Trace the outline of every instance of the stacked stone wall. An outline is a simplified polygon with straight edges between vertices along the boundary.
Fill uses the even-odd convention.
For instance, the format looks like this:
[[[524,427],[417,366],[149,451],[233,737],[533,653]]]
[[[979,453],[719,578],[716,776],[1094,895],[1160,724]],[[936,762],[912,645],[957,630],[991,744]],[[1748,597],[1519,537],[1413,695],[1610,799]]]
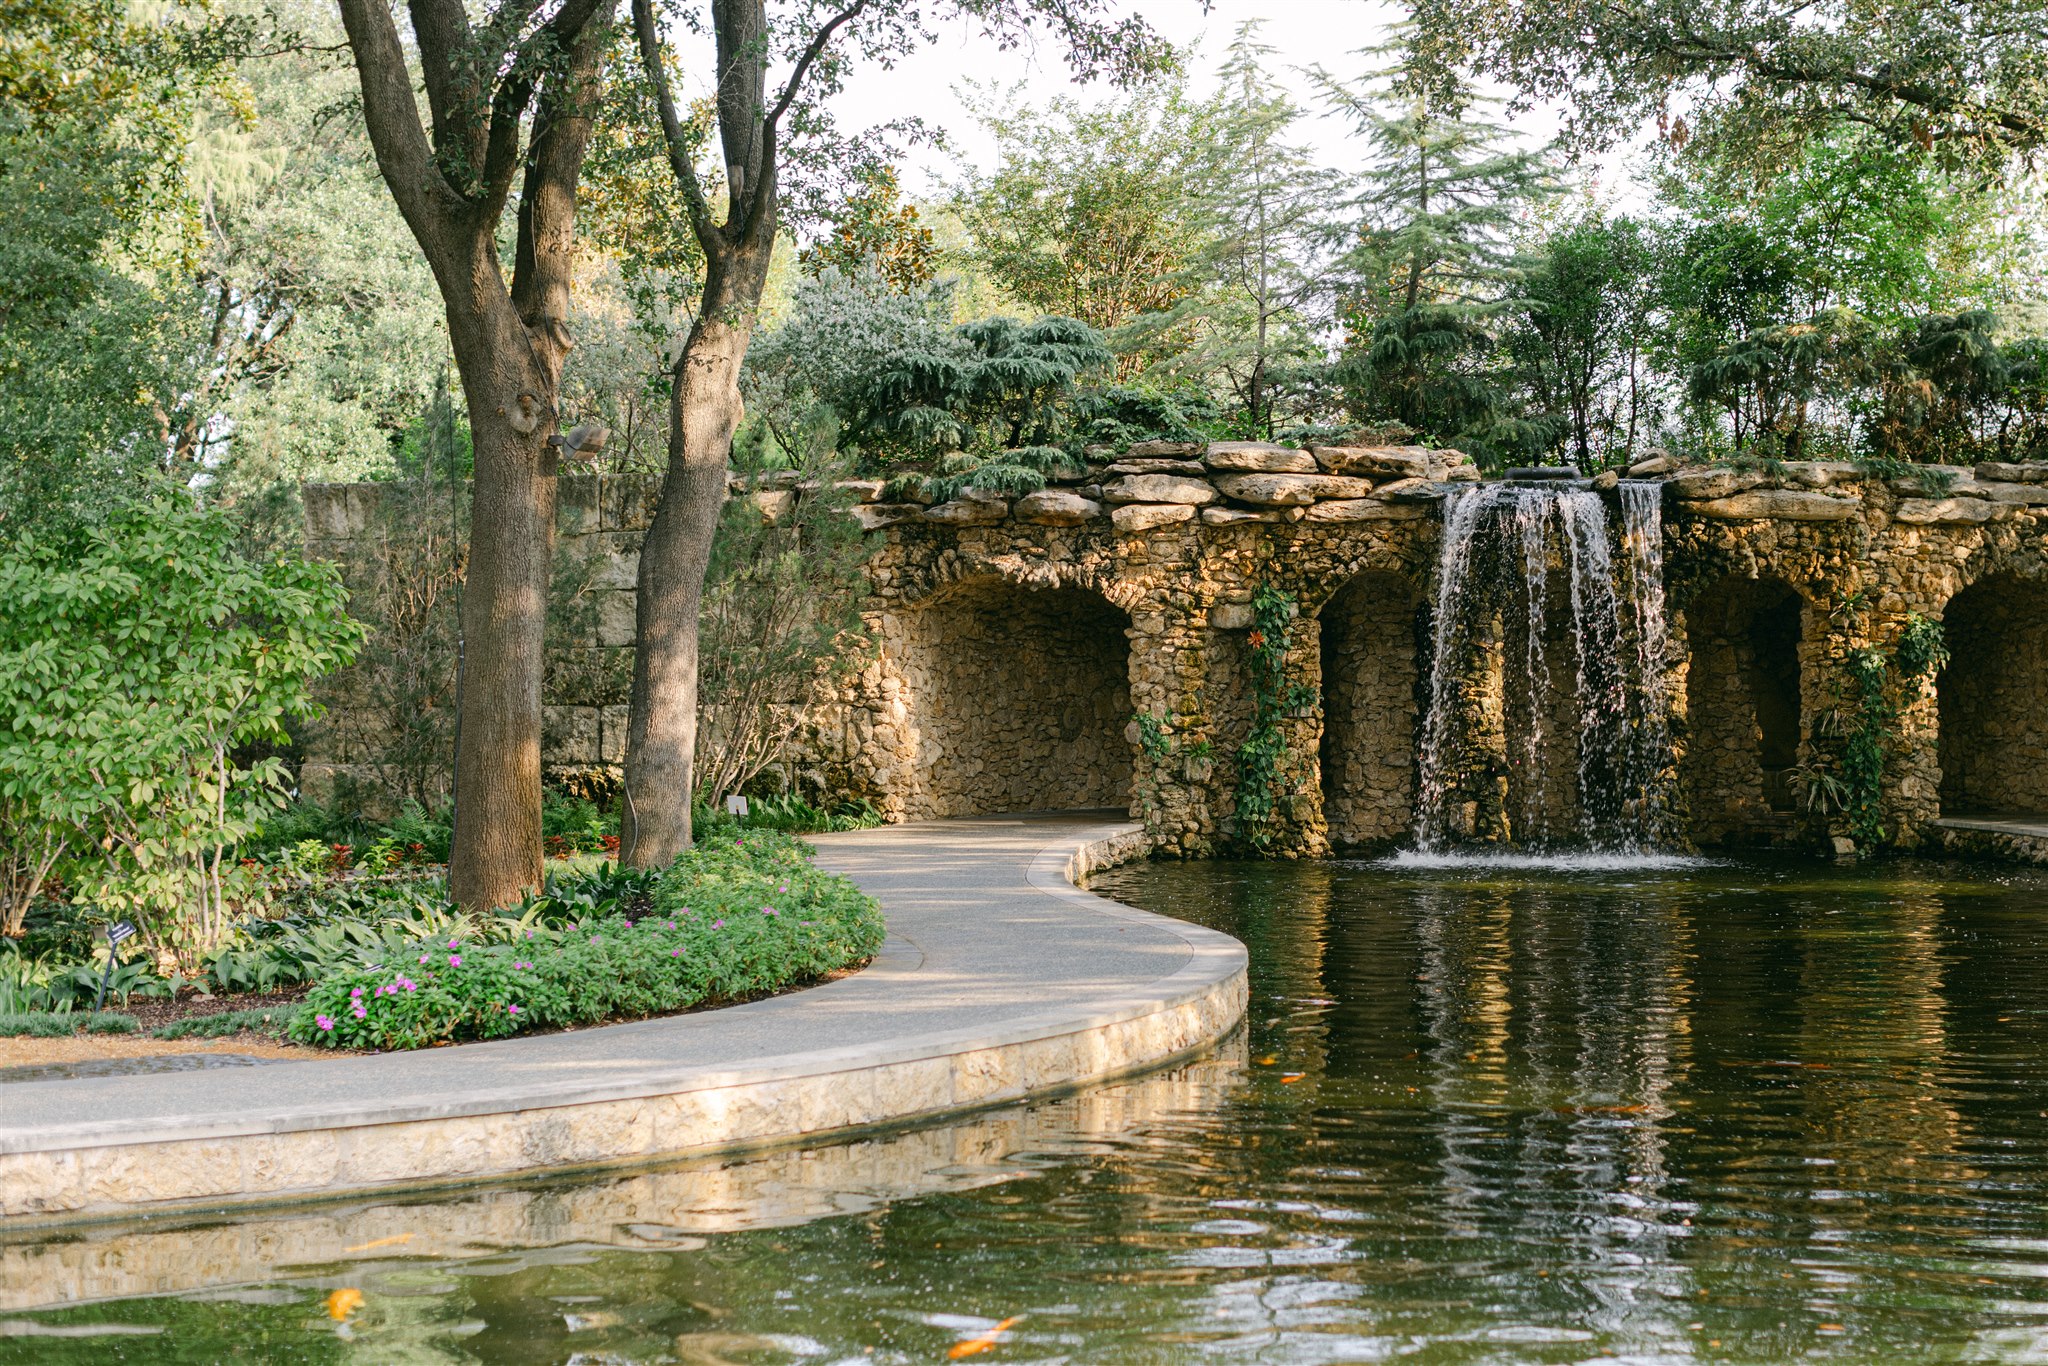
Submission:
[[[1364,574],[1355,579],[1325,606],[1319,618],[1324,730],[1320,757],[1325,816],[1332,845],[1340,848],[1389,844],[1407,834],[1414,822],[1418,702],[1421,679],[1417,586],[1391,574]]]
[[[1683,613],[1690,660],[1683,697],[1686,744],[1681,776],[1687,792],[1692,838],[1701,845],[1768,844],[1789,836],[1794,828],[1791,771],[1800,761],[1805,739],[1800,687],[1804,602],[1790,586],[1775,578],[1714,582],[1697,595]]]
[[[892,671],[910,720],[904,740],[914,751],[902,813],[912,819],[1006,812],[1130,806],[1132,759],[1125,731],[1131,717],[1126,614],[1081,587],[1021,588],[993,579],[959,585],[900,617],[883,639],[884,668]]]
[[[1947,611],[1947,642],[1952,657],[1938,684],[1942,810],[1948,816],[2048,812],[2048,590],[2000,574],[1959,594]]]
[[[785,770],[809,796],[866,798],[893,819],[1008,808],[1131,803],[1163,854],[1205,854],[1238,841],[1238,749],[1252,724],[1246,641],[1255,590],[1277,588],[1296,604],[1284,661],[1289,681],[1315,700],[1274,719],[1284,740],[1272,852],[1297,855],[1394,838],[1409,826],[1425,684],[1415,616],[1434,588],[1442,501],[1478,474],[1457,452],[1353,446],[1298,451],[1254,443],[1152,444],[1110,454],[1076,480],[1013,500],[968,496],[939,504],[865,502],[855,512],[874,539],[865,612],[877,649],[852,680],[812,702]],[[1933,684],[1903,700],[1883,790],[1884,825],[1899,844],[1920,843],[1947,800],[2048,806],[2048,793],[1987,772],[2048,773],[2039,734],[2014,718],[2039,714],[2048,635],[2022,608],[2048,594],[2048,466],[1989,465],[1890,482],[1849,465],[1802,462],[1766,470],[1682,466],[1665,457],[1628,472],[1663,481],[1679,829],[1706,843],[1770,834],[1819,844],[1844,832],[1840,812],[1784,808],[1786,758],[1821,769],[1838,762],[1852,655],[1892,643],[1909,615],[1948,613],[1960,650],[1939,705]],[[650,484],[564,480],[562,539],[570,622],[550,644],[547,758],[551,771],[603,770],[621,757],[635,549],[652,499]],[[1465,829],[1475,838],[1500,838],[1562,821],[1570,793],[1530,788],[1513,773],[1516,735],[1503,698],[1526,653],[1505,616],[1457,666],[1460,703],[1481,713],[1483,748],[1454,765]],[[307,490],[308,535],[315,552],[349,560],[370,538],[362,488]],[[1767,639],[1787,590],[1801,601],[1796,698],[1768,662],[1785,651]],[[1963,591],[1993,581],[2010,617],[1985,627]],[[1561,686],[1574,667],[1555,624],[1537,652]],[[344,769],[364,755],[309,742],[307,771]],[[1553,695],[1546,728],[1567,735],[1575,712],[1566,686]],[[748,489],[768,517],[801,489]],[[365,705],[342,683],[340,712]]]

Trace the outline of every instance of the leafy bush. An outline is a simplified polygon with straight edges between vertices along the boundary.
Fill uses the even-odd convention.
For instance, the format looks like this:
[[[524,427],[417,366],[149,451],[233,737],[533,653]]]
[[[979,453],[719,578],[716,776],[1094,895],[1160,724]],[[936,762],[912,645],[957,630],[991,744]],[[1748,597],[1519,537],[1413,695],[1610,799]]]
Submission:
[[[0,553],[0,901],[0,933],[20,934],[26,911],[61,860],[71,857],[65,876],[105,910],[134,917],[147,942],[189,958],[220,941],[248,878],[225,854],[284,802],[285,776],[277,756],[241,761],[250,747],[285,741],[285,719],[312,713],[311,679],[352,660],[363,633],[345,614],[346,593],[332,567],[282,559],[259,565],[241,555],[229,519],[176,498],[122,511],[102,526],[18,537]]]
[[[458,934],[408,941],[373,964],[323,977],[289,1026],[289,1036],[311,1044],[370,1049],[415,1048],[443,1042],[500,1037],[525,1030],[658,1014],[712,1001],[737,1000],[800,984],[873,956],[884,934],[877,906],[846,879],[815,869],[807,846],[785,834],[758,832],[700,843],[644,890],[624,880],[591,886],[621,896],[648,895],[649,908],[637,917],[617,910],[562,926],[529,925],[508,942],[488,943]]]

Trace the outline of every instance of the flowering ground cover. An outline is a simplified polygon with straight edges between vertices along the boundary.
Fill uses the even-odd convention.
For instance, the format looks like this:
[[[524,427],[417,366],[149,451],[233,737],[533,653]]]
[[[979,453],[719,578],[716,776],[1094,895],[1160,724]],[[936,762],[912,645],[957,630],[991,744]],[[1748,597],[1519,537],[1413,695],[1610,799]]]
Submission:
[[[511,938],[487,943],[456,932],[393,945],[373,964],[352,966],[319,979],[287,1029],[289,1037],[318,1046],[396,1050],[511,1035],[522,1031],[642,1017],[759,996],[803,984],[869,960],[882,943],[883,925],[877,904],[844,878],[815,868],[808,845],[780,832],[751,831],[701,843],[660,876],[644,909],[596,914],[558,924],[531,924]]]

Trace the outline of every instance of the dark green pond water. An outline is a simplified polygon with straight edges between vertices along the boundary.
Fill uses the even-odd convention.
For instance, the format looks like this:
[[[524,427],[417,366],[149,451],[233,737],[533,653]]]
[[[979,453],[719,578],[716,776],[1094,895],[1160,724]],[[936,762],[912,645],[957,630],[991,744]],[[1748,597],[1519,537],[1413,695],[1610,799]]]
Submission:
[[[1392,869],[1362,865],[1165,865],[1125,870],[1096,884],[1122,899],[1236,933],[1253,952],[1250,1027],[1213,1057],[1173,1072],[928,1131],[730,1165],[178,1226],[100,1229],[57,1243],[0,1242],[0,1361],[684,1362],[1103,1362],[2048,1361],[2048,879],[1926,864],[1845,870],[1806,862],[1658,870]]]

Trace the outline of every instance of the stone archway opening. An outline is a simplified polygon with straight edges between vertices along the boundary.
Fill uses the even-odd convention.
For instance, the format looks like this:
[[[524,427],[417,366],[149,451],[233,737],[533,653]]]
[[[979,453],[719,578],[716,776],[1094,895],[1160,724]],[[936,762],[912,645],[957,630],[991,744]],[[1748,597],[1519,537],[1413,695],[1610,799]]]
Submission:
[[[1690,657],[1685,690],[1687,737],[1681,774],[1690,807],[1692,838],[1701,845],[1768,843],[1786,834],[1797,804],[1792,780],[1804,734],[1802,695],[1802,645],[1807,636],[1804,598],[1781,578],[1727,579],[1705,587],[1684,612]]]
[[[1944,817],[2026,816],[2038,819],[2048,811],[2048,665],[2048,585],[2009,574],[1992,575],[1955,596],[1942,616],[1950,660],[1937,679],[1941,810]]]
[[[1131,806],[1133,758],[1125,733],[1130,721],[1128,615],[1097,594],[1082,588],[1026,588],[997,579],[960,583],[911,614],[905,678],[923,794],[914,815],[935,817]]]
[[[1417,588],[1399,575],[1369,571],[1354,578],[1325,605],[1319,615],[1324,724],[1320,752],[1324,812],[1331,844],[1341,849],[1385,845],[1410,833],[1414,822],[1420,671]]]

